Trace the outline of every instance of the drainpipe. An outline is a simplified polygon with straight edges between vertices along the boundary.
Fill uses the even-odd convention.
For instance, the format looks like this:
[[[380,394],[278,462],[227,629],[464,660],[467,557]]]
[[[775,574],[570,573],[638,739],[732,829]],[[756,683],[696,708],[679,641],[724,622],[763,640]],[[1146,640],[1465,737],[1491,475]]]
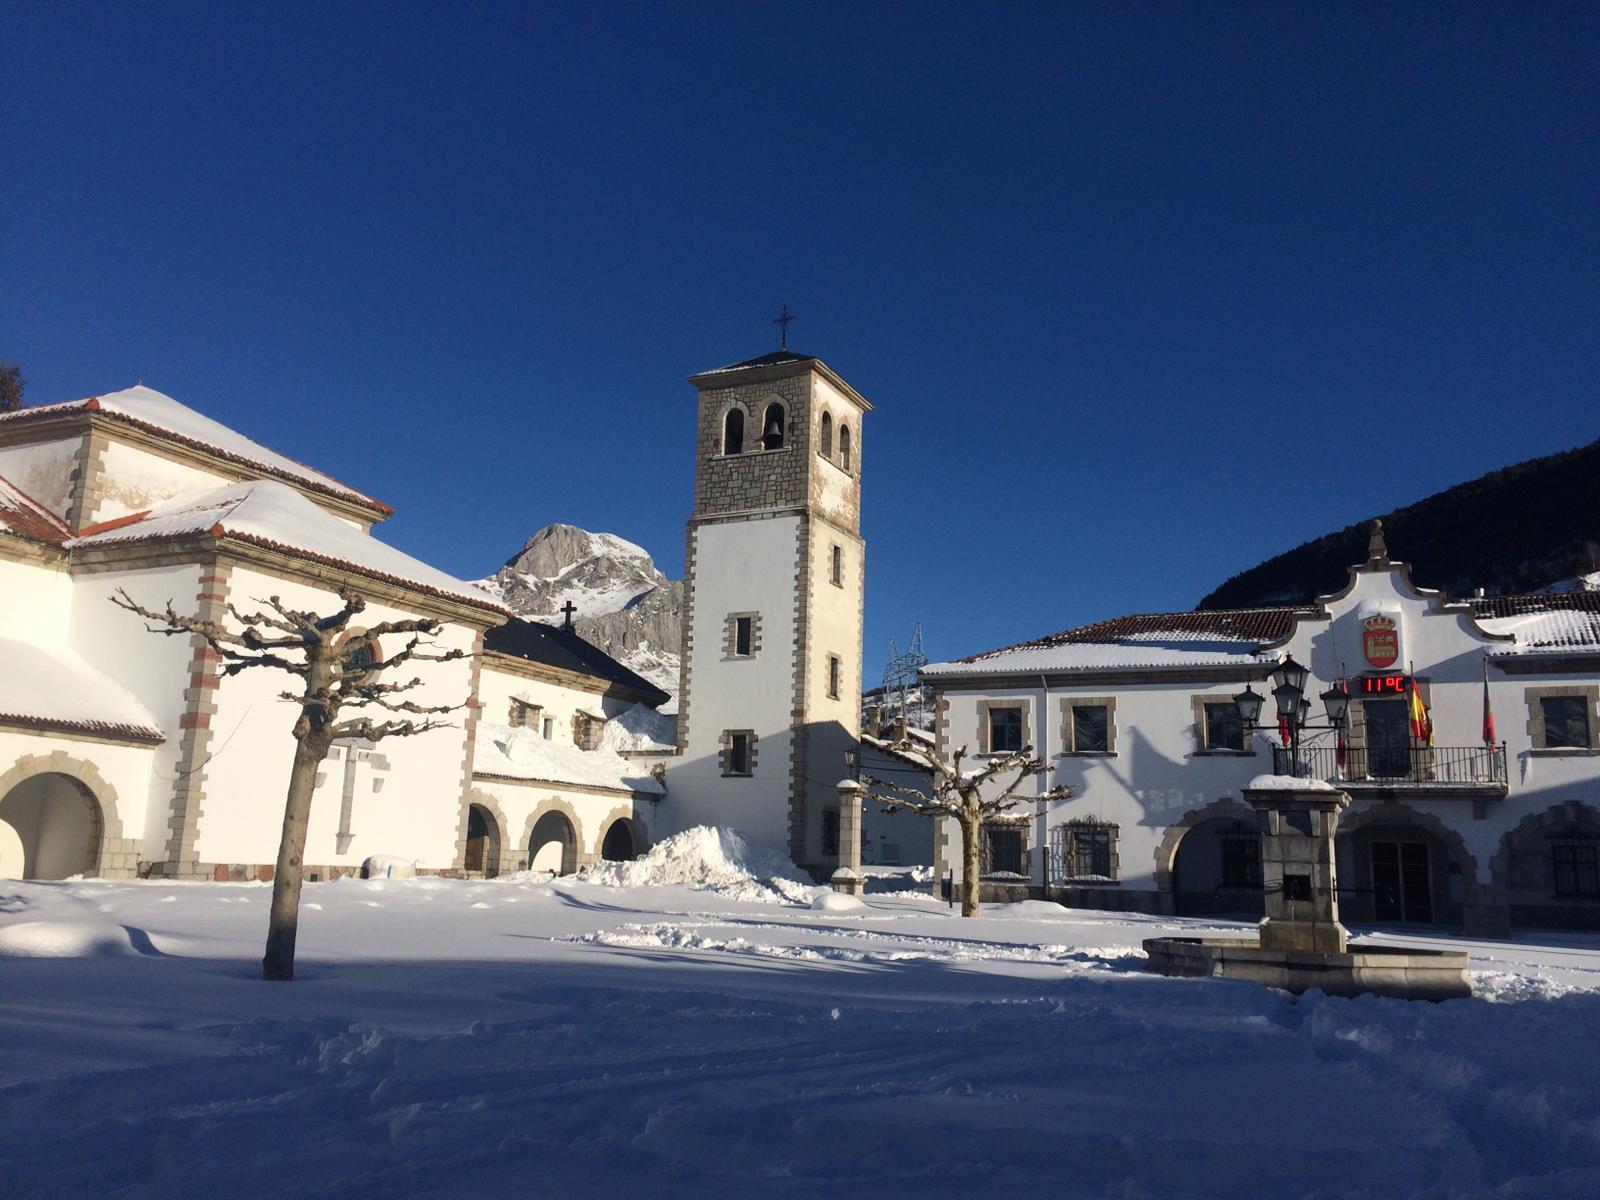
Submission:
[[[1039,847],[1039,866],[1038,875],[1042,897],[1046,898],[1049,885],[1048,806],[1043,797],[1050,789],[1053,769],[1048,769],[1036,777],[1037,836],[1036,840]],[[1053,764],[1050,745],[1049,689],[1045,676],[1040,674],[1041,687],[1039,711],[1036,721],[1036,753],[1048,764]]]

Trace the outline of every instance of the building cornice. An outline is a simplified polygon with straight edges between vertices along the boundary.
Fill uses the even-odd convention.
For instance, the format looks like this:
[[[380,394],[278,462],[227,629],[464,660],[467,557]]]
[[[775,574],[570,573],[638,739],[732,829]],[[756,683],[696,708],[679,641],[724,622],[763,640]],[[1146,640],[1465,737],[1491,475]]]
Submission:
[[[690,376],[688,381],[701,391],[705,392],[777,381],[810,374],[819,375],[862,411],[872,411],[875,406],[824,362],[815,358],[798,358],[788,362],[731,369],[723,368]]]
[[[569,792],[656,801],[662,799],[657,793],[639,792],[626,788],[612,788],[598,785],[575,783],[559,780],[533,778],[505,775],[474,770],[472,778],[477,780]]]
[[[1019,672],[964,675],[959,677],[937,676],[924,680],[936,692],[992,691],[1001,690],[1038,692],[1041,679],[1047,688],[1063,688],[1154,685],[1199,686],[1227,683],[1243,683],[1258,680],[1270,669],[1268,664],[1255,663],[1201,668],[1177,668],[1161,671],[1118,669],[1098,669],[1073,672]]]

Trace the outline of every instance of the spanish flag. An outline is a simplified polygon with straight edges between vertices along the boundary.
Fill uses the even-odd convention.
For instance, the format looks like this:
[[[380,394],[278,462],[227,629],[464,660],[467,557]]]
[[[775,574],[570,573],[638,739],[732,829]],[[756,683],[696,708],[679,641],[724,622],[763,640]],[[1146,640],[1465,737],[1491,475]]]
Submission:
[[[1431,747],[1433,743],[1433,729],[1430,714],[1421,697],[1415,677],[1411,680],[1411,692],[1409,709],[1412,738],[1417,742]]]

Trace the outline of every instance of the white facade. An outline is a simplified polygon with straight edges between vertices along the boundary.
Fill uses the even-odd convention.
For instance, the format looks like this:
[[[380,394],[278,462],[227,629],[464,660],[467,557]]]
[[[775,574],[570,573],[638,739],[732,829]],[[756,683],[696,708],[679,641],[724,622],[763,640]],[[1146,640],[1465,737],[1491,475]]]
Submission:
[[[1592,926],[1600,920],[1600,902],[1589,873],[1600,825],[1600,608],[1581,596],[1504,598],[1461,603],[1413,586],[1404,567],[1381,556],[1352,572],[1348,588],[1305,608],[1123,618],[924,671],[938,694],[938,738],[946,753],[962,745],[981,754],[994,726],[1020,716],[1027,740],[1052,766],[1028,791],[1070,784],[1076,793],[1066,802],[1021,805],[1028,887],[1071,903],[1166,912],[1248,914],[1260,901],[1247,887],[1254,817],[1239,795],[1252,776],[1289,768],[1279,742],[1267,674],[1288,656],[1309,669],[1313,724],[1325,720],[1318,695],[1343,678],[1353,694],[1344,748],[1332,730],[1309,731],[1302,743],[1302,771],[1332,779],[1352,796],[1339,843],[1340,903],[1347,919],[1443,923],[1489,932],[1515,924]],[[1267,698],[1260,727],[1229,748],[1228,709],[1247,684]],[[1541,725],[1546,701],[1565,714],[1586,713],[1586,745],[1552,745]],[[1408,735],[1411,680],[1432,721],[1432,745]],[[942,863],[960,872],[959,834],[951,827],[941,839]],[[1481,738],[1486,689],[1498,734],[1491,748]],[[1074,714],[1082,707],[1089,748],[1075,744]],[[1366,635],[1374,618],[1375,660],[1368,662]]]
[[[859,733],[864,547],[859,531],[862,418],[871,406],[818,359],[782,352],[693,377],[699,396],[695,504],[687,535],[685,644],[679,706],[679,756],[669,767],[672,818],[677,829],[699,824],[729,825],[824,877],[838,865],[838,783]]]
[[[391,670],[422,682],[408,697],[420,704],[457,706],[446,726],[412,737],[337,742],[318,774],[304,859],[311,878],[354,871],[373,854],[411,859],[423,871],[489,873],[526,864],[539,849],[528,840],[541,805],[573,809],[577,860],[643,850],[663,788],[647,767],[574,745],[575,718],[589,709],[600,723],[639,701],[627,683],[507,661],[499,671],[482,648],[486,630],[503,625],[507,611],[487,595],[379,542],[366,531],[391,510],[343,484],[263,447],[148,388],[0,416],[0,587],[6,599],[6,628],[0,631],[0,876],[153,875],[194,878],[266,878],[277,855],[298,708],[280,695],[298,681],[286,673],[257,667],[228,677],[198,637],[153,635],[142,619],[110,602],[119,591],[144,606],[231,624],[228,605],[250,614],[270,595],[304,611],[335,612],[340,585],[359,591],[368,605],[350,626],[352,636],[382,621],[427,616],[440,624],[432,647],[464,655],[447,663],[417,660]],[[480,710],[504,722],[511,695],[538,694],[563,750],[530,774],[506,758],[491,735],[478,742]],[[498,820],[491,837],[474,836],[486,815]],[[478,757],[501,773],[476,777]],[[399,649],[399,637],[381,640],[380,654]]]

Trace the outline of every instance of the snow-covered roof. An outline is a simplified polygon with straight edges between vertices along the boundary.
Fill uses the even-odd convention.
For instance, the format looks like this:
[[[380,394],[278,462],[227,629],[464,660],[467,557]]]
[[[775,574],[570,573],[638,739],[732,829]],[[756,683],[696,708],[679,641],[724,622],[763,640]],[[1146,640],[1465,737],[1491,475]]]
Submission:
[[[0,475],[0,528],[28,540],[59,546],[70,534],[68,526],[58,517]]]
[[[253,480],[218,488],[193,497],[171,500],[142,513],[91,527],[67,543],[70,548],[165,540],[203,533],[264,546],[435,595],[447,597],[502,614],[509,610],[479,589],[383,543],[322,509],[290,486],[273,480]]]
[[[1276,654],[1263,652],[1262,645],[1282,640],[1292,630],[1294,621],[1303,609],[1275,608],[1130,615],[1098,622],[947,663],[932,664],[922,669],[922,676],[932,679],[980,675],[1032,674],[1080,671],[1270,664],[1276,662]]]
[[[83,661],[74,651],[62,646],[45,646],[9,639],[0,639],[0,723],[47,729],[73,730],[110,738],[146,742],[160,742],[165,738],[152,715],[133,695]]]
[[[675,716],[664,714],[644,703],[638,703],[620,713],[605,724],[599,743],[600,749],[615,752],[647,753],[651,752],[670,753],[676,751],[677,721]]]
[[[1540,654],[1563,651],[1600,652],[1600,592],[1571,591],[1558,593],[1477,598],[1471,602],[1479,624],[1486,632],[1515,637],[1515,643],[1495,648],[1491,653],[1494,657]]]
[[[564,783],[657,795],[665,793],[662,783],[634,762],[604,748],[586,752],[573,745],[545,739],[532,729],[479,722],[474,747],[474,772],[478,774],[560,784]]]
[[[294,481],[299,485],[344,498],[387,515],[394,511],[391,507],[323,473],[276,452],[156,390],[142,385],[90,398],[21,409],[0,415],[0,424],[29,422],[46,415],[78,410],[96,411],[131,425],[244,466]]]

